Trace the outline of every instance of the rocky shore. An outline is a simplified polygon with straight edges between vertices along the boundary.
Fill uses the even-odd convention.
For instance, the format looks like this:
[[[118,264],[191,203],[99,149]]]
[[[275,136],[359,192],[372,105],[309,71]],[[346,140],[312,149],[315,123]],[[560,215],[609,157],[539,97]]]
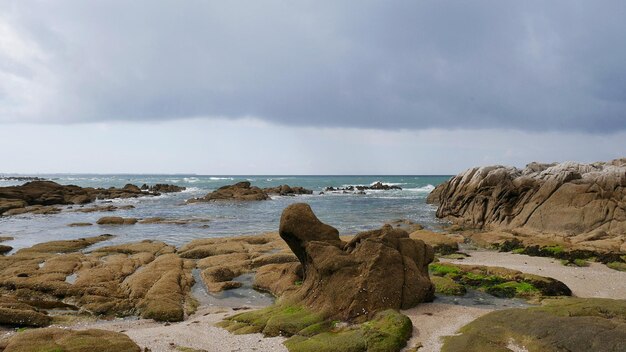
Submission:
[[[544,186],[541,180],[535,188],[510,189],[505,185],[532,184],[515,180],[522,176],[564,180],[555,192],[568,183],[578,184],[592,176],[563,177],[560,170],[573,168],[560,165],[527,167],[552,176],[537,176],[532,172],[477,171],[464,173],[437,187],[428,199],[440,206],[437,214],[454,222],[446,232],[436,232],[406,219],[392,220],[379,229],[341,237],[337,229],[320,221],[307,204],[297,203],[283,209],[278,232],[251,236],[196,239],[177,247],[155,240],[110,245],[113,235],[40,243],[0,257],[0,323],[7,335],[0,339],[0,351],[66,350],[71,351],[210,351],[215,350],[266,351],[461,351],[541,351],[618,349],[626,334],[625,273],[618,270],[626,258],[621,248],[624,239],[620,229],[623,184],[610,178],[621,174],[624,163],[616,162],[592,165],[612,177],[596,175],[595,184],[606,182],[594,199],[585,203],[572,194],[575,203],[584,208],[597,200],[612,210],[605,225],[584,227],[578,232],[559,225],[528,221],[519,227],[508,226],[532,203],[547,219],[558,220],[546,214],[551,211],[572,211],[567,204],[549,209],[531,202]],[[270,194],[284,195],[309,194],[307,189],[285,185],[265,190],[244,182],[218,189],[197,201],[268,200]],[[272,293],[276,302],[268,307],[241,306],[207,306],[197,299],[198,288],[210,295],[240,294],[249,276],[255,289]],[[111,196],[130,197],[181,189],[166,185],[140,187],[129,185],[121,189],[79,191],[72,186],[58,186],[65,189],[47,193],[22,192],[35,195],[34,203],[56,198],[68,203],[75,197],[101,191]],[[126,214],[90,220],[105,229],[130,229],[119,225],[203,223],[209,219],[168,217],[130,218]],[[124,205],[97,205],[71,211],[115,211]],[[505,221],[493,220],[506,209],[523,209]],[[482,306],[466,304],[472,297],[480,297]],[[485,209],[480,220],[474,212],[480,203]],[[141,320],[115,320],[119,317],[137,317]],[[612,181],[614,195],[606,195]],[[579,335],[586,341],[572,344]],[[72,223],[79,228],[92,223]],[[5,328],[27,329],[25,333]]]
[[[179,192],[185,188],[168,185],[157,185],[147,190],[143,190],[129,183],[122,188],[99,188],[81,187],[73,185],[61,185],[51,181],[31,181],[19,186],[0,187],[0,216],[6,216],[26,213],[45,214],[56,213],[62,210],[56,206],[63,205],[81,205],[93,202],[98,199],[131,198],[160,195],[159,190],[169,192]]]

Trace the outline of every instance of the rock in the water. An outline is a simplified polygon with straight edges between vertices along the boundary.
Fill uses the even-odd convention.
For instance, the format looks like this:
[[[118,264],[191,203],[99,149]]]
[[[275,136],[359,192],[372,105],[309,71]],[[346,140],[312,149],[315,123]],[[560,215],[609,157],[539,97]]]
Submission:
[[[186,201],[190,203],[217,201],[229,200],[236,201],[258,201],[271,199],[270,198],[267,193],[261,189],[255,186],[251,186],[250,182],[245,181],[231,185],[223,186],[201,198],[196,198]]]
[[[150,195],[159,195],[155,192],[144,192],[136,186],[132,185],[126,185],[123,189],[115,188],[104,189],[100,188],[81,187],[73,185],[61,185],[51,181],[32,181],[19,186],[0,187],[0,215],[13,215],[28,212],[46,214],[53,210],[59,208],[40,208],[44,206],[80,204],[84,204],[92,202],[98,199],[127,198],[132,198]],[[11,210],[13,211],[7,214]]]
[[[152,192],[165,193],[170,193],[181,192],[187,189],[186,188],[186,187],[168,184],[156,184],[152,186],[148,186],[144,184],[141,188],[143,190],[148,190]]]
[[[314,191],[298,186],[292,187],[288,185],[280,185],[280,186],[268,188],[265,188],[262,190],[268,194],[275,194],[283,196],[297,195],[308,194],[312,194]]]
[[[428,275],[428,265],[433,259],[433,249],[422,241],[411,239],[406,231],[394,229],[388,225],[379,230],[364,232],[357,235],[347,244],[341,241],[336,229],[319,221],[307,204],[292,204],[284,210],[281,218],[280,235],[296,255],[302,264],[304,279],[301,286],[287,298],[291,301],[299,302],[309,309],[331,317],[343,320],[364,320],[372,317],[376,312],[387,309],[407,309],[419,303],[432,300],[434,289]]]
[[[134,218],[127,218],[111,216],[112,217],[104,217],[100,218],[97,222],[98,225],[131,225],[136,224],[138,220]]]
[[[5,245],[1,245],[0,243],[0,254],[5,254],[9,252],[13,249],[11,246]]]
[[[57,328],[28,330],[14,335],[6,341],[0,343],[0,351],[9,352],[63,351],[72,352],[140,352],[141,350],[129,337],[121,333],[103,330],[93,329],[79,331]]]
[[[464,227],[471,228],[507,230],[530,234],[539,233],[547,233],[559,235],[567,238],[602,231],[604,238],[618,238],[614,243],[607,243],[608,250],[619,251],[620,246],[624,243],[626,230],[626,159],[618,159],[608,163],[601,162],[590,164],[568,162],[557,164],[542,164],[532,163],[522,170],[513,167],[493,166],[472,168],[440,185],[429,195],[428,201],[438,205],[437,216],[448,219]]]

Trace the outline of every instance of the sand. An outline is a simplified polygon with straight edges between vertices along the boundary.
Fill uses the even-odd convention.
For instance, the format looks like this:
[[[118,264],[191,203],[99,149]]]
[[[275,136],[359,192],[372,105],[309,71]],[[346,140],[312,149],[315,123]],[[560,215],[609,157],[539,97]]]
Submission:
[[[147,348],[153,352],[189,351],[184,348],[214,352],[228,352],[232,351],[243,352],[288,352],[282,343],[285,339],[281,337],[265,338],[260,334],[236,335],[231,334],[225,330],[214,326],[214,324],[220,321],[225,317],[237,313],[229,309],[203,308],[183,322],[167,324],[144,319],[136,320],[119,320],[90,323],[83,323],[71,328],[80,329],[87,329],[94,328],[121,332],[127,335],[143,349]]]

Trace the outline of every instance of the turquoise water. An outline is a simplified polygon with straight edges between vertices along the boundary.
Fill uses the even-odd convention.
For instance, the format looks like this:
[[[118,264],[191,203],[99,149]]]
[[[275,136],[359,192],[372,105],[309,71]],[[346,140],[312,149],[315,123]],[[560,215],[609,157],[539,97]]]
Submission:
[[[116,205],[133,204],[134,209],[111,212],[81,213],[64,211],[59,214],[47,215],[35,215],[29,214],[0,218],[0,236],[14,236],[14,240],[4,243],[17,249],[41,242],[62,239],[70,239],[109,233],[118,236],[97,246],[151,239],[160,240],[178,246],[196,238],[229,236],[277,231],[281,212],[288,205],[297,202],[307,202],[321,220],[339,229],[342,234],[350,234],[379,227],[387,221],[400,218],[412,220],[434,230],[443,224],[435,217],[435,207],[424,203],[428,193],[437,185],[447,180],[450,176],[209,176],[187,175],[36,175],[63,184],[97,187],[121,187],[128,183],[141,184],[169,183],[187,187],[187,191],[155,197],[147,197],[111,201]],[[315,194],[290,197],[273,196],[270,201],[237,203],[201,203],[189,205],[183,204],[186,199],[202,196],[218,187],[245,180],[259,187],[269,187],[284,184],[312,189]],[[110,226],[68,227],[67,224],[75,222],[95,222],[99,217],[111,215],[140,218],[159,217],[176,219],[201,218],[209,221],[183,225],[155,224],[138,224],[130,226]],[[369,191],[364,195],[336,193],[319,194],[326,186],[339,187],[351,185],[370,185],[378,181],[402,187],[402,190],[379,191]],[[1,187],[20,183],[12,181],[0,181]]]

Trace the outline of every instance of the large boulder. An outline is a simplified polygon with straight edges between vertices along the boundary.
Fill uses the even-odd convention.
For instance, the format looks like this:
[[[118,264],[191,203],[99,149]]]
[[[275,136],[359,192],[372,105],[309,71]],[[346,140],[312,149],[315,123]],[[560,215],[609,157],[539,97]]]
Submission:
[[[387,309],[407,309],[421,302],[433,300],[434,289],[428,275],[428,265],[433,259],[433,249],[422,241],[410,239],[408,233],[387,225],[378,230],[360,233],[347,243],[342,242],[336,229],[321,222],[314,214],[307,204],[292,204],[283,211],[280,226],[280,235],[296,255],[302,266],[304,279],[301,286],[286,299],[299,302],[311,310],[333,318],[344,320],[361,320],[371,318],[377,312]]]
[[[626,231],[626,159],[620,159],[610,162],[601,162],[590,164],[567,162],[556,164],[545,164],[531,163],[524,169],[500,166],[476,167],[464,172],[436,187],[426,201],[438,205],[437,216],[451,221],[466,228],[509,230],[527,234],[548,233],[567,238],[585,234],[592,234],[602,230],[603,237],[619,237],[614,246],[618,250],[625,239],[623,235]]]
[[[270,198],[267,193],[263,190],[255,186],[251,186],[250,182],[244,181],[231,185],[223,186],[201,198],[196,198],[188,200],[188,203],[205,202],[231,200],[234,201],[258,201],[271,199]]]

